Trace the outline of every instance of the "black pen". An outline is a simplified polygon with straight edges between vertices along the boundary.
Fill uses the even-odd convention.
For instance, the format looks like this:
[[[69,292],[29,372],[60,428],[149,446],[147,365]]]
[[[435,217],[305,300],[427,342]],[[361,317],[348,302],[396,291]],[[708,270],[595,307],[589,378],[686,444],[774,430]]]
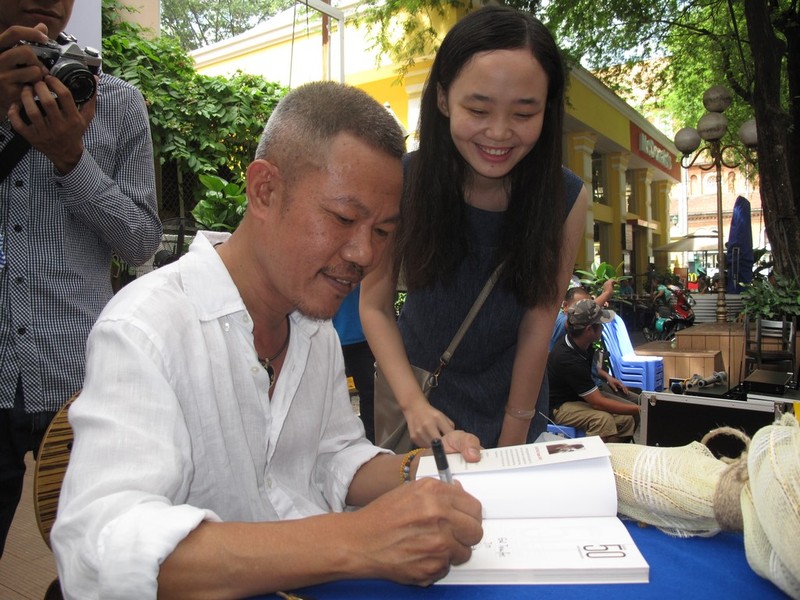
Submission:
[[[432,439],[432,449],[440,479],[442,481],[449,484],[453,484],[453,481],[447,457],[443,448],[441,439]]]

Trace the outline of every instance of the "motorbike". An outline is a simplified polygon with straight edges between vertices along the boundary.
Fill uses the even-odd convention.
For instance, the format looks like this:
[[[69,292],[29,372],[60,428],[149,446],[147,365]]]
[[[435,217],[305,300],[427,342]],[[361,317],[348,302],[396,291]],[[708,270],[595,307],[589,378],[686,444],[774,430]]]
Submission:
[[[647,341],[663,340],[670,341],[674,340],[677,332],[693,325],[695,318],[693,308],[695,301],[687,291],[677,285],[667,285],[672,294],[667,301],[661,303],[656,306],[653,320],[650,326],[642,328],[644,336]]]

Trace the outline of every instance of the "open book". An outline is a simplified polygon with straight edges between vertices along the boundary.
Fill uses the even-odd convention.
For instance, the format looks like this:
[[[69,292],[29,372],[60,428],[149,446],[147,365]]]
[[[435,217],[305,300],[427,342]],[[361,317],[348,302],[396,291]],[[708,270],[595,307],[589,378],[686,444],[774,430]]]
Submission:
[[[448,455],[452,475],[470,493],[482,502],[484,535],[467,563],[453,567],[440,584],[485,584],[626,583],[649,582],[649,567],[620,520],[616,517],[617,503],[615,481],[608,450],[598,436],[483,450],[480,463],[466,463],[459,454]],[[420,461],[416,477],[439,476],[433,457],[425,456]]]

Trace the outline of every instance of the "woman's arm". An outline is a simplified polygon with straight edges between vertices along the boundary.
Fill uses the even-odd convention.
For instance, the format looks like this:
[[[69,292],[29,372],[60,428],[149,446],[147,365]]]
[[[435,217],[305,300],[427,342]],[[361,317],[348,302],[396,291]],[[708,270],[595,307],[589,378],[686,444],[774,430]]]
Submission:
[[[498,445],[503,446],[522,444],[526,442],[527,436],[531,421],[534,417],[539,393],[546,368],[549,342],[552,334],[555,318],[571,277],[578,248],[584,237],[589,194],[583,187],[565,223],[561,251],[562,261],[560,265],[558,277],[558,295],[551,303],[529,309],[524,316],[518,332],[517,348],[513,366],[510,391]]]
[[[394,307],[397,278],[393,271],[391,252],[386,252],[380,265],[362,281],[359,311],[363,330],[372,351],[403,412],[409,427],[409,433],[414,443],[419,446],[429,447],[432,439],[440,437],[454,429],[454,424],[446,415],[432,407],[423,393],[412,371],[396,321]]]

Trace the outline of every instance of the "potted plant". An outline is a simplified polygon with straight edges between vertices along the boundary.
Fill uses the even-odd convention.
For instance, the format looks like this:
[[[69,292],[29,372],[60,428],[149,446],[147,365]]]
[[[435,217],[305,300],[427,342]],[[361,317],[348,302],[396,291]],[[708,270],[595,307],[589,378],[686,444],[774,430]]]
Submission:
[[[606,262],[602,262],[590,270],[582,270],[576,269],[574,272],[579,278],[581,284],[591,295],[596,297],[602,293],[604,284],[611,279],[615,279],[614,291],[612,300],[627,304],[631,304],[629,300],[619,294],[619,283],[631,279],[630,275],[618,275],[622,269],[622,262],[616,267]]]
[[[797,367],[794,352],[797,342],[786,337],[787,326],[784,319],[797,321],[800,316],[800,287],[796,281],[779,275],[771,275],[767,278],[758,278],[748,285],[744,286],[741,295],[744,302],[743,318],[744,322],[745,359],[745,374],[760,364],[762,360],[772,360],[774,364],[782,365],[784,361],[789,363],[788,367],[784,365],[783,368],[795,371]],[[771,358],[765,355],[770,354]]]
[[[759,317],[766,319],[779,319],[783,317],[800,317],[800,285],[796,282],[780,275],[775,275],[768,278],[754,279],[752,283],[743,287],[741,294],[744,305],[744,317],[752,320]]]

